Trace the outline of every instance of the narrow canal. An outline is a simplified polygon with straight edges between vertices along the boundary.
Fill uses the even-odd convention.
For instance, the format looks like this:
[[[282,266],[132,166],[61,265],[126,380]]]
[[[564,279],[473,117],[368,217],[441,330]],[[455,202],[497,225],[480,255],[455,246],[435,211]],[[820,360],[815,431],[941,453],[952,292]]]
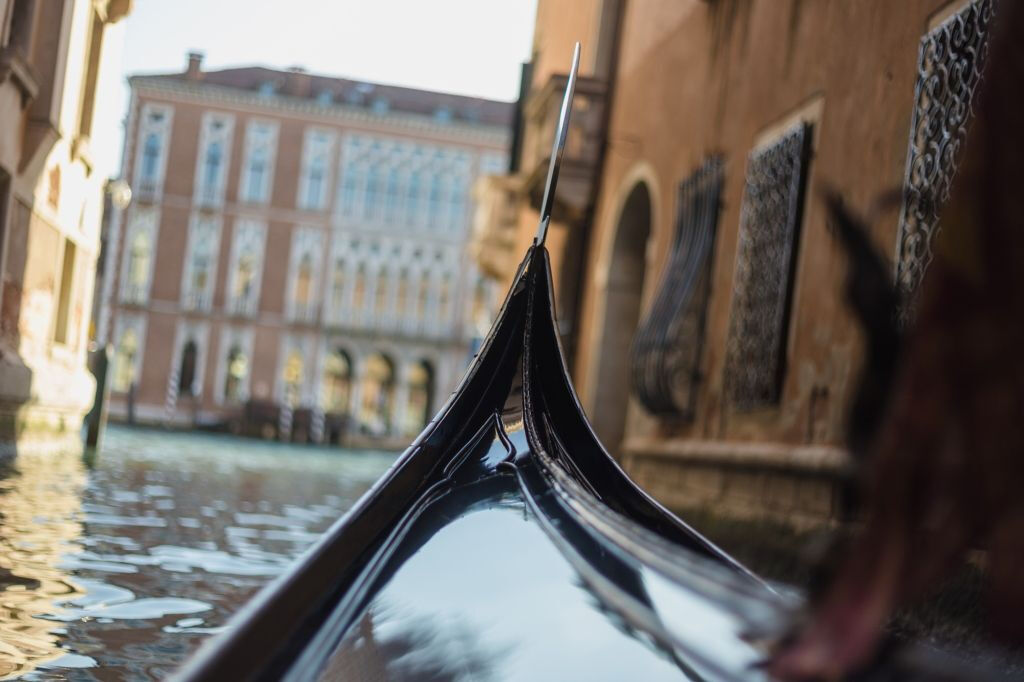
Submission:
[[[393,454],[332,450],[273,444],[229,437],[110,427],[102,451],[90,466],[74,455],[23,456],[0,469],[0,678],[29,680],[156,679],[164,677],[230,618],[260,587],[276,576],[357,500],[394,460]]]

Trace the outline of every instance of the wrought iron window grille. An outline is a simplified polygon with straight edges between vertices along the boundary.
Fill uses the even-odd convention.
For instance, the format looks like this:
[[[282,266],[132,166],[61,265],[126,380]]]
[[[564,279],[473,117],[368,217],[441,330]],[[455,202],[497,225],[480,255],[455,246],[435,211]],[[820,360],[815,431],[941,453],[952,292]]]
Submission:
[[[973,100],[982,76],[988,48],[989,30],[996,4],[995,0],[972,0],[969,4],[925,35],[920,44],[904,189],[904,202],[901,210],[896,251],[896,281],[904,301],[900,322],[905,324],[911,316],[914,298],[933,255],[933,245],[939,230],[939,212],[949,195],[958,160],[957,156],[966,136],[973,114]]]
[[[753,151],[749,158],[740,222],[724,380],[727,400],[735,408],[745,410],[776,404],[780,398],[785,369],[785,351],[788,334],[792,289],[796,267],[812,129],[811,124],[801,123],[785,133],[772,145]]]
[[[710,279],[710,263],[716,235],[723,181],[723,159],[717,156],[709,159],[678,187],[675,235],[655,298],[633,341],[631,352],[632,387],[635,396],[649,413],[665,417],[673,416],[688,420],[694,417],[697,388],[700,381],[700,366]]]

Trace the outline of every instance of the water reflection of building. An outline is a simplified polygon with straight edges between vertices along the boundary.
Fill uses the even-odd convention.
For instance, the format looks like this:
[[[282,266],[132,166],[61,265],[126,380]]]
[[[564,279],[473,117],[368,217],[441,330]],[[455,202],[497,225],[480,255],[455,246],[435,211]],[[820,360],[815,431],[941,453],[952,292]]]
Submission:
[[[418,431],[451,389],[466,363],[471,340],[480,324],[471,316],[492,313],[498,289],[464,258],[475,178],[506,168],[511,104],[317,76],[295,69],[284,72],[254,67],[203,72],[199,55],[192,55],[186,73],[134,77],[123,171],[135,191],[135,204],[111,226],[118,257],[110,259],[106,288],[110,312],[101,316],[100,333],[116,347],[111,415],[153,422],[214,423],[237,418],[245,404],[252,419],[266,419],[277,431],[332,438],[354,425],[361,436],[405,438]]]
[[[910,293],[928,264],[936,217],[928,197],[946,192],[969,118],[995,2],[988,0],[841,3],[762,0],[654,0],[634,3],[604,0],[539,1],[533,55],[520,102],[522,117],[512,174],[484,182],[475,232],[480,267],[505,283],[535,230],[539,192],[572,43],[583,41],[583,60],[553,226],[549,235],[564,343],[581,401],[599,435],[637,480],[674,507],[708,507],[746,517],[770,517],[807,525],[838,514],[836,483],[844,473],[843,427],[864,349],[840,288],[845,268],[826,226],[825,207],[817,198],[826,180],[861,206],[903,185],[908,193],[904,207],[881,220],[873,233],[880,252],[895,255],[894,277]]]
[[[93,399],[94,381],[84,365],[106,178],[101,170],[113,150],[107,148],[116,133],[117,114],[105,108],[116,99],[117,66],[124,23],[119,22],[131,9],[131,0],[0,0],[0,292],[0,446],[6,452],[34,447],[80,447],[79,426]]]
[[[14,678],[70,652],[61,646],[60,623],[39,617],[60,610],[54,603],[73,599],[84,594],[69,571],[61,568],[63,556],[72,550],[82,534],[81,495],[86,483],[85,469],[80,457],[67,453],[53,454],[26,452],[21,454],[15,464],[6,466],[0,472],[0,595],[4,606],[0,611],[0,679]]]

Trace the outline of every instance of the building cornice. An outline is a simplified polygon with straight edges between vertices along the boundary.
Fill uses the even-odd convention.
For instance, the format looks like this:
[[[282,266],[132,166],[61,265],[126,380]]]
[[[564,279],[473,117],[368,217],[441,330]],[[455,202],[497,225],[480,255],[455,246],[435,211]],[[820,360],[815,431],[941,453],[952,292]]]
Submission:
[[[499,146],[509,144],[510,130],[506,127],[454,121],[441,124],[428,117],[410,113],[391,111],[381,114],[364,108],[341,104],[322,105],[313,99],[293,97],[277,94],[269,97],[245,90],[199,82],[191,82],[163,77],[133,76],[128,79],[134,91],[144,91],[200,103],[250,107],[261,113],[272,112],[316,118],[334,125],[368,126],[393,128],[396,132],[445,138],[456,144],[471,142]]]

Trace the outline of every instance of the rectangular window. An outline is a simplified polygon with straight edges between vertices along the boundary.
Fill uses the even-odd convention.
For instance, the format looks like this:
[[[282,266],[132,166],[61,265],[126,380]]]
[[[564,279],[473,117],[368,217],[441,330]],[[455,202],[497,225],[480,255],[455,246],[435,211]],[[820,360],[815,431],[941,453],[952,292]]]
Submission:
[[[147,103],[142,109],[138,129],[133,192],[136,198],[142,201],[152,201],[158,199],[161,192],[166,166],[167,149],[171,134],[173,110],[167,106]]]
[[[209,310],[212,302],[215,272],[220,236],[220,224],[219,220],[203,214],[193,217],[189,232],[187,254],[182,291],[182,304],[184,308],[195,310]]]
[[[75,245],[71,240],[65,239],[62,265],[60,279],[60,284],[54,332],[54,341],[61,344],[67,343],[71,301],[73,294],[74,272],[76,249]]]
[[[254,316],[258,309],[266,232],[266,224],[249,220],[238,220],[235,225],[230,258],[227,305],[229,314],[243,316]]]
[[[197,157],[195,177],[195,202],[202,206],[220,206],[223,202],[227,175],[230,158],[234,119],[231,115],[207,112],[204,116]]]
[[[298,207],[307,210],[324,210],[327,205],[327,190],[329,183],[329,165],[334,142],[334,135],[326,131],[320,130],[307,130],[304,143],[303,157],[298,192]]]
[[[748,161],[735,268],[730,327],[726,351],[725,385],[729,402],[739,409],[750,409],[777,403],[781,394],[789,318],[811,137],[811,125],[801,122],[786,132],[774,142],[753,151]]]
[[[267,122],[250,122],[246,132],[246,149],[239,192],[241,201],[253,203],[268,203],[273,183],[277,138],[277,125]]]
[[[934,240],[939,230],[939,216],[942,206],[941,199],[949,194],[956,171],[957,152],[964,142],[973,112],[972,102],[982,76],[981,60],[987,52],[989,27],[995,4],[994,0],[972,0],[966,6],[930,31],[922,38],[919,49],[917,78],[906,165],[904,200],[899,224],[896,268],[897,282],[905,302],[911,303],[931,260]],[[909,317],[910,308],[903,311],[904,320]]]

